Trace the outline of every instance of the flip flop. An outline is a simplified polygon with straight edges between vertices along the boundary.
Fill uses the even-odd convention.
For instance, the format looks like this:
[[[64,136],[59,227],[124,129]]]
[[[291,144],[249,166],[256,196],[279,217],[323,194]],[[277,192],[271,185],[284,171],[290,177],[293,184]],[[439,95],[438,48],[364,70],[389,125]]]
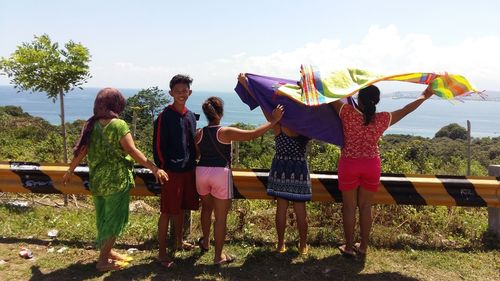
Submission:
[[[353,251],[357,254],[364,257],[365,255],[366,257],[366,251],[362,251],[360,248],[360,243],[355,243],[353,247]]]
[[[307,245],[302,249],[299,248],[299,251],[300,255],[308,255],[308,252],[309,248]]]
[[[175,265],[174,261],[167,259],[162,260],[158,259],[155,261],[161,266],[168,269],[175,267]]]
[[[111,259],[115,261],[125,262],[129,263],[127,262],[132,262],[134,260],[133,257],[132,257],[128,255],[120,255],[123,257],[120,259]]]
[[[278,254],[283,254],[287,252],[287,250],[288,250],[286,246],[285,245],[281,248],[276,248],[276,252],[280,253]]]
[[[338,248],[342,255],[343,256],[347,258],[351,258],[355,257],[355,256],[354,252],[350,252],[345,250],[346,245],[345,244],[337,247]]]
[[[183,241],[180,247],[175,248],[174,251],[180,251],[178,250],[188,251],[192,250],[197,247],[196,246],[186,241]]]
[[[126,268],[130,266],[129,262],[124,261],[120,261],[118,260],[114,262],[114,264],[122,268]]]
[[[226,265],[231,263],[235,261],[236,260],[236,256],[228,254],[224,254],[225,258],[221,260],[218,262],[214,263],[214,265],[219,266]]]
[[[96,269],[100,272],[105,272],[110,271],[119,270],[123,269],[128,266],[128,262],[126,265],[121,265],[116,262],[112,262],[114,263],[109,263],[103,266],[97,266],[96,264]]]
[[[196,243],[199,247],[203,253],[206,252],[210,251],[209,250],[209,249],[204,247],[203,244],[204,237],[200,237],[197,241]]]

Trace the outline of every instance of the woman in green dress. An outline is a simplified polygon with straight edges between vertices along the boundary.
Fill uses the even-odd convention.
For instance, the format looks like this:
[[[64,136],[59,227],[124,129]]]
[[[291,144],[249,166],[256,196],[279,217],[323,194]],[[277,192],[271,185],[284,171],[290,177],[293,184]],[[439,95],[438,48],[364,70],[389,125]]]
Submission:
[[[65,185],[68,182],[73,171],[83,158],[87,155],[89,171],[89,184],[93,199],[96,212],[97,237],[96,243],[100,250],[100,254],[96,266],[99,271],[106,271],[119,269],[127,267],[132,258],[126,255],[121,255],[112,249],[116,239],[121,233],[128,222],[129,204],[129,191],[134,185],[133,166],[134,160],[152,171],[157,181],[161,183],[168,180],[167,174],[144,156],[144,154],[136,148],[126,121],[119,119],[119,114],[125,109],[125,100],[123,96],[116,88],[103,88],[97,95],[94,105],[94,115],[85,124],[77,144],[74,149],[74,157],[63,179]]]

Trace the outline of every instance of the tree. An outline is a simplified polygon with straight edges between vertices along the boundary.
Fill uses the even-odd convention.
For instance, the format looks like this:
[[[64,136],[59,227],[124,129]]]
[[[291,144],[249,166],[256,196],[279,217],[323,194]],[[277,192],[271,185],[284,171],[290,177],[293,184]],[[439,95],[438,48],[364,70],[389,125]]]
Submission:
[[[457,139],[467,140],[467,130],[463,127],[456,123],[453,123],[448,125],[441,128],[435,135],[436,138],[441,137],[447,137],[454,140]]]
[[[124,120],[132,124],[134,120],[134,114],[135,112],[139,127],[140,128],[152,123],[154,119],[163,109],[167,104],[169,100],[165,92],[157,87],[149,87],[151,88],[141,90],[135,95],[127,99],[127,106],[124,111],[123,116]]]
[[[64,152],[63,156],[66,164],[68,161],[68,155],[65,120],[64,103],[64,95],[75,88],[80,88],[91,77],[88,64],[90,60],[89,50],[81,44],[70,41],[65,44],[64,48],[60,48],[58,43],[53,43],[47,34],[40,36],[35,36],[32,42],[22,43],[9,58],[0,58],[0,70],[12,80],[10,81],[19,92],[25,91],[36,92],[45,92],[54,103],[59,97],[60,105],[61,130]]]

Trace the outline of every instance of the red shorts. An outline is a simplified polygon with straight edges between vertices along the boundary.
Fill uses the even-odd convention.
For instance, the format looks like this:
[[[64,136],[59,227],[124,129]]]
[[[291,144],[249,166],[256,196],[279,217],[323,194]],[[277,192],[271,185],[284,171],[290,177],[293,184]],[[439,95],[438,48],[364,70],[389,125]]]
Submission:
[[[168,170],[167,172],[169,179],[162,185],[160,207],[161,213],[176,215],[181,213],[181,210],[197,210],[199,207],[199,196],[196,190],[195,171],[193,170],[185,172],[175,172]]]
[[[359,186],[369,191],[376,192],[378,189],[380,182],[381,164],[380,157],[376,157],[371,159],[360,159],[340,157],[338,168],[338,175],[339,189],[342,191],[346,191],[357,188]]]

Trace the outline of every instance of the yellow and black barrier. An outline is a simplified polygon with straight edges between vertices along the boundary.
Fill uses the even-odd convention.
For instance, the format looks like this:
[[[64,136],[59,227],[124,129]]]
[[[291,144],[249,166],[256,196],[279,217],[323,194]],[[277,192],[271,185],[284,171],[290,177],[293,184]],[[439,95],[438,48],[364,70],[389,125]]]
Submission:
[[[374,202],[384,204],[430,205],[500,207],[500,177],[419,175],[393,174],[382,174],[380,189],[375,195]],[[88,184],[88,167],[80,166],[76,168],[69,184],[63,186],[62,179],[68,165],[30,163],[26,162],[0,162],[0,192],[33,193],[90,194]],[[242,170],[234,169],[233,173],[234,191],[235,199],[271,199],[266,193],[268,170]],[[311,174],[313,189],[312,201],[335,202],[342,202],[341,194],[338,188],[337,174],[328,172],[319,172]],[[152,196],[159,193],[160,187],[149,170],[141,167],[135,167],[135,179],[136,185],[131,191],[131,195],[138,196]]]

